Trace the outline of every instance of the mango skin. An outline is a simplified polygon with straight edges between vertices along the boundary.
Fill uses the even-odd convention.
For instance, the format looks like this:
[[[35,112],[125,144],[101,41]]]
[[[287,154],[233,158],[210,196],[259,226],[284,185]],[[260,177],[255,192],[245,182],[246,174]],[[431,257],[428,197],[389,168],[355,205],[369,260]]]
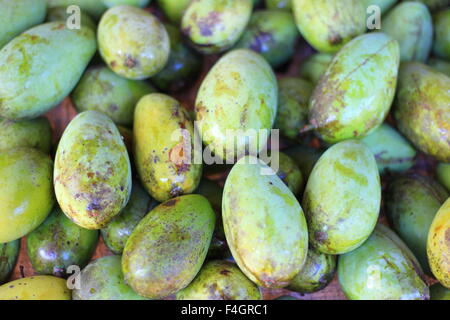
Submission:
[[[304,181],[302,172],[293,159],[286,154],[282,152],[276,151],[272,151],[271,157],[278,157],[278,165],[277,176],[281,179],[294,195],[299,195],[302,190],[304,186],[305,181]],[[278,153],[278,155],[275,154]]]
[[[54,198],[52,182],[52,173],[53,163],[49,156],[36,149],[28,148],[17,148],[0,152],[0,189],[0,201],[1,205],[0,216],[0,243],[9,242],[18,239],[32,231],[42,223],[50,212],[55,201]]]
[[[125,5],[134,6],[142,8],[148,6],[151,1],[152,0],[101,0],[102,3],[109,8],[119,5]]]
[[[65,6],[60,6],[62,7],[57,7],[49,8],[47,14],[46,21],[50,22],[55,21],[62,21],[66,22],[71,15],[67,13],[67,7]],[[86,26],[90,28],[94,31],[95,31],[97,27],[96,23],[85,11],[81,10],[80,13],[80,22],[82,26]]]
[[[450,289],[446,288],[439,283],[433,284],[435,285],[430,286],[430,292],[431,300],[450,300]]]
[[[450,163],[439,163],[436,169],[436,174],[439,181],[442,185],[446,187],[446,188],[450,193]]]
[[[416,151],[406,139],[387,123],[384,123],[368,135],[361,139],[362,142],[367,145],[374,155],[377,163],[378,168],[381,174],[387,171],[394,172],[402,172],[407,170],[413,166],[415,162]]]
[[[81,288],[72,290],[72,300],[146,300],[145,298],[138,295],[125,283],[123,274],[121,268],[121,256],[106,256],[95,260],[91,262],[81,271],[80,280]]]
[[[448,62],[442,59],[432,58],[428,60],[427,64],[431,67],[440,72],[443,73],[449,77],[450,77],[450,62]]]
[[[52,212],[44,222],[36,229],[28,235],[26,239],[27,245],[27,253],[35,272],[46,275],[54,275],[60,277],[65,277],[67,268],[72,265],[76,265],[82,268],[87,264],[96,247],[98,236],[98,230],[88,230],[80,227],[68,219],[60,209],[56,206]]]
[[[52,276],[33,276],[12,281],[0,286],[0,300],[71,300],[71,293],[67,286],[66,281],[67,280]]]
[[[389,184],[385,192],[385,205],[386,213],[392,224],[393,228],[411,250],[417,258],[427,274],[431,275],[427,257],[427,242],[428,232],[436,213],[444,202],[449,197],[449,193],[440,185],[432,179],[415,174],[396,177]]]
[[[75,5],[79,6],[82,11],[87,13],[93,17],[97,19],[108,9],[101,0],[95,0],[97,1],[89,0],[47,0],[48,6],[49,8],[60,7],[66,7],[66,8],[70,5]]]
[[[326,71],[333,58],[333,54],[321,53],[315,53],[305,61],[302,65],[300,69],[299,76],[309,81],[314,85],[318,83],[321,77]]]
[[[302,202],[308,222],[310,241],[311,245],[321,252],[328,254],[341,254],[352,251],[361,245],[370,235],[375,227],[379,214],[381,199],[381,190],[380,179],[375,159],[372,153],[362,142],[355,140],[349,140],[337,144],[328,149],[319,159],[309,177],[305,190]],[[329,186],[340,186],[335,188]]]
[[[334,58],[312,94],[310,102],[309,120],[322,139],[328,143],[334,143],[352,138],[362,137],[370,133],[383,122],[394,99],[399,62],[399,47],[397,41],[382,33],[374,32],[357,37],[347,44]]]
[[[128,126],[132,127],[134,116],[134,110],[139,99],[145,95],[156,91],[151,85],[143,81],[130,80],[119,76],[105,66],[99,66],[88,69],[83,76],[72,94],[72,100],[78,111],[82,112],[89,110],[99,111],[105,114],[113,120],[116,124]]]
[[[309,248],[306,262],[299,274],[297,274],[288,287],[288,289],[294,291],[302,293],[310,293],[322,290],[324,288],[333,280],[335,274],[337,258],[333,255],[329,255],[321,253],[312,248]]]
[[[240,159],[233,167],[225,183],[222,206],[222,214],[226,238],[234,259],[245,275],[256,284],[268,288],[281,288],[287,286],[292,279],[298,274],[305,263],[308,249],[308,230],[302,208],[290,190],[266,164],[252,156],[247,156]],[[261,170],[271,171],[271,175],[262,175]]]
[[[359,0],[292,0],[293,11],[298,29],[308,43],[320,52],[329,53],[334,53],[338,51],[348,42],[352,39],[362,34],[366,31],[366,14],[364,4]]]
[[[20,249],[20,239],[1,244],[0,245],[0,284],[5,283],[9,278],[16,264]]]
[[[186,9],[191,1],[192,0],[157,0],[158,5],[168,19],[173,23],[178,25],[180,23],[184,13]]]
[[[433,274],[440,283],[447,288],[450,289],[450,243],[449,239],[450,229],[450,199],[449,197],[436,214],[429,230],[427,244],[427,254],[429,263]]]
[[[283,151],[284,153],[293,159],[300,169],[304,178],[306,182],[310,175],[315,165],[322,155],[324,151],[322,149],[318,149],[307,146],[300,145]]]
[[[338,277],[341,288],[344,292],[348,299],[355,300],[429,300],[429,290],[426,284],[420,277],[420,268],[409,250],[393,232],[386,227],[379,224],[370,237],[364,244],[355,250],[339,257],[338,266]]]
[[[271,9],[280,9],[289,10],[289,12],[292,8],[292,0],[265,0],[265,2],[266,8]]]
[[[0,50],[0,116],[6,118],[14,120],[36,118],[49,110],[60,102],[70,93],[77,83],[96,50],[96,44],[94,32],[90,28],[82,26],[80,30],[70,30],[66,28],[65,23],[59,21],[42,24],[28,30],[16,37]]]
[[[364,6],[366,10],[369,6],[374,5],[379,6],[381,10],[382,15],[383,14],[385,13],[396,4],[398,0],[363,0]]]
[[[434,157],[440,161],[446,162],[450,162],[450,114],[449,110],[450,92],[450,78],[439,72],[423,64],[415,62],[404,63],[400,68],[397,95],[395,103],[394,116],[397,121],[397,125],[400,131],[420,150]]]
[[[278,89],[275,76],[270,66],[262,56],[250,50],[244,49],[237,49],[227,53],[211,69],[202,83],[196,98],[195,107],[197,127],[205,145],[217,156],[222,159],[231,159],[238,158],[245,153],[246,146],[256,144],[255,137],[236,135],[236,148],[228,148],[227,130],[270,130],[273,125],[277,110]],[[259,144],[258,152],[264,147],[264,143]]]
[[[410,1],[421,2],[425,4],[431,11],[434,11],[445,7],[450,5],[450,1],[448,0],[401,0],[404,1]]]
[[[199,271],[205,259],[214,229],[215,221],[215,214],[207,199],[200,195],[186,195],[169,200],[161,204],[152,210],[137,226],[126,243],[122,259],[122,269],[127,283],[139,294],[148,298],[160,299],[176,292],[186,287],[194,278]]]
[[[0,0],[0,6],[2,9],[0,13],[0,28],[2,31],[0,35],[0,48],[7,44],[8,42],[19,34],[35,25],[42,23],[44,21],[46,12],[46,0],[19,0],[15,1],[5,0]]]
[[[45,153],[49,153],[52,145],[52,130],[48,118],[40,117],[33,120],[15,121],[4,119],[0,119],[0,150],[12,149],[19,147],[26,147],[38,149]]]
[[[98,27],[97,38],[98,36],[99,51],[104,60],[112,71],[123,77],[134,80],[140,80],[148,78],[161,71],[168,61],[170,49],[170,41],[166,30],[163,25],[156,17],[140,8],[129,6],[116,6],[111,8],[103,15]]]
[[[117,128],[109,118],[101,113],[94,111],[86,111],[77,115],[68,125],[59,143],[55,158],[54,179],[55,194],[62,211],[74,222],[85,229],[101,229],[124,208],[130,197],[132,183],[131,178],[131,167],[127,151],[121,136]]]
[[[433,53],[437,56],[444,59],[450,60],[450,8],[446,8],[448,9],[443,10],[436,14],[434,18],[435,28],[435,37],[433,45]]]
[[[233,46],[239,39],[243,33],[250,19],[253,4],[251,0],[230,0],[226,1],[206,0],[199,0],[195,1],[191,1],[186,9],[181,22],[182,33],[188,38],[192,46],[201,53],[207,54],[223,52]]]

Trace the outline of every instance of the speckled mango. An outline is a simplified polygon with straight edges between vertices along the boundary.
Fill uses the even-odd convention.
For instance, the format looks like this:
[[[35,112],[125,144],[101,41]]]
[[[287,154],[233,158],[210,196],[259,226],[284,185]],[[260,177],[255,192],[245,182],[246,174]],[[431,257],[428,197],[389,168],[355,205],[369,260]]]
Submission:
[[[368,134],[383,122],[391,106],[395,93],[399,62],[399,47],[397,41],[382,33],[375,32],[359,36],[347,44],[333,59],[327,70],[319,82],[311,96],[309,118],[310,122],[317,130],[322,139],[329,143],[333,143],[352,138],[361,137]]]
[[[295,197],[289,189],[271,168],[253,156],[247,156],[240,159],[233,167],[225,183],[222,206],[222,213],[225,233],[227,241],[233,256],[239,267],[248,278],[260,286],[271,288],[279,288],[287,286],[292,279],[298,274],[305,263],[308,249],[308,230],[302,208]]]
[[[423,64],[415,62],[401,64],[399,75],[399,81],[397,95],[395,103],[394,114],[399,129],[418,149],[430,155],[443,162],[450,162],[450,78],[439,72]]]
[[[119,76],[104,66],[99,66],[88,69],[83,76],[72,94],[72,100],[79,112],[90,110],[100,111],[108,116],[117,124],[132,127],[134,115],[134,110],[139,99],[143,96],[156,91],[148,82],[127,79]]]
[[[261,294],[257,286],[248,279],[235,264],[227,261],[214,260],[206,263],[202,268],[194,280],[184,289],[178,292],[176,296],[177,300],[261,300]]]
[[[386,227],[379,224],[370,237],[364,244],[355,250],[339,257],[338,266],[338,277],[341,288],[349,300],[425,300],[429,299],[429,290],[425,282],[420,277],[421,272],[419,264],[407,247],[394,233]]]
[[[433,45],[433,52],[435,55],[444,59],[450,60],[450,8],[441,11],[434,16],[435,37]]]
[[[278,164],[278,169],[276,172],[277,176],[281,179],[294,195],[299,195],[302,190],[304,186],[304,182],[303,176],[301,171],[293,159],[286,154],[282,152],[276,151],[271,151],[271,159],[277,158]],[[272,161],[269,165],[273,165]]]
[[[332,53],[336,52],[352,39],[364,33],[366,29],[366,14],[364,4],[359,0],[292,0],[293,11],[298,28],[305,39],[312,46],[319,52]]]
[[[242,132],[249,130],[270,130],[273,125],[277,110],[278,89],[275,76],[270,66],[262,56],[250,50],[244,49],[236,49],[223,56],[211,69],[202,83],[196,98],[195,107],[197,125],[204,143],[215,155],[222,159],[229,159],[238,158],[244,154],[246,147],[255,146],[258,152],[264,147],[265,141],[256,142],[257,137],[246,134],[237,134],[238,130]],[[230,139],[234,139],[236,143],[236,148],[230,148]]]
[[[432,58],[428,60],[427,64],[431,67],[440,72],[443,73],[449,77],[450,77],[450,62],[448,62],[442,59]]]
[[[299,75],[303,78],[310,81],[314,85],[318,83],[321,77],[326,71],[333,58],[333,54],[321,53],[316,53],[307,59],[302,65],[300,69]]]
[[[75,5],[79,6],[81,10],[87,13],[95,18],[99,18],[106,10],[107,8],[101,0],[47,0],[48,6],[49,8],[58,7],[67,7],[71,5]]]
[[[0,189],[0,243],[9,242],[18,239],[32,231],[42,223],[50,212],[54,203],[54,198],[52,182],[52,173],[53,163],[49,156],[36,149],[28,148],[17,148],[0,152]]]
[[[412,1],[421,2],[425,4],[431,11],[433,11],[444,8],[450,5],[450,0],[401,0],[404,1]]]
[[[68,30],[63,21],[42,24],[30,29],[16,37],[0,50],[0,116],[5,118],[17,120],[17,119],[34,118],[46,112],[63,100],[72,90],[77,83],[96,50],[96,44],[94,32],[90,28],[82,26],[79,30]]]
[[[178,24],[180,23],[183,15],[191,0],[157,0],[157,2],[160,8],[168,19],[173,23]]]
[[[98,34],[97,32],[100,53],[104,60],[111,69],[120,76],[130,79],[136,80],[140,80],[151,77],[163,69],[169,59],[170,45],[169,37],[164,26],[156,17],[140,8],[129,6],[116,6],[111,8],[103,15],[98,27]]]
[[[181,23],[182,33],[189,39],[192,46],[200,52],[207,54],[223,52],[233,46],[239,39],[243,33],[250,19],[253,4],[251,0],[229,0],[225,1],[207,0],[198,0],[196,1],[191,1],[184,14]]]
[[[429,230],[427,244],[427,254],[429,263],[433,274],[440,283],[447,288],[450,289],[450,243],[449,239],[450,231],[450,199],[449,197],[436,214]]]
[[[101,0],[102,3],[109,8],[114,7],[112,6],[125,5],[134,6],[142,8],[148,6],[151,1],[152,0]]]
[[[374,5],[379,7],[383,15],[385,13],[396,4],[398,0],[363,0],[364,6],[367,9],[369,6]]]
[[[450,163],[439,163],[436,169],[436,175],[440,183],[447,188],[447,189],[450,193]]]
[[[66,281],[67,280],[52,276],[34,276],[15,280],[0,286],[0,300],[71,300],[71,293],[67,286]]]
[[[119,213],[128,202],[131,190],[131,168],[127,151],[121,136],[117,128],[109,118],[101,113],[94,111],[86,111],[77,115],[68,125],[59,143],[55,158],[54,177],[54,185],[57,200],[63,212],[75,223],[86,229],[101,229]]]
[[[145,300],[145,298],[138,295],[125,282],[121,267],[121,256],[105,256],[89,263],[81,272],[79,282],[81,286],[79,289],[75,288],[72,292],[72,300]]]
[[[446,288],[439,283],[433,284],[435,285],[430,286],[430,292],[431,300],[450,300],[450,289]]]
[[[342,254],[353,250],[360,246],[370,235],[375,227],[380,210],[381,194],[380,179],[375,159],[372,153],[362,142],[355,140],[348,140],[337,144],[328,149],[319,159],[309,177],[302,202],[308,222],[310,241],[311,245],[321,252],[329,254]]]
[[[316,163],[323,154],[323,150],[314,148],[308,146],[304,146],[300,145],[289,149],[284,150],[285,153],[294,160],[294,161],[299,167],[306,182],[309,177]]]
[[[76,265],[82,268],[87,264],[96,246],[98,238],[98,230],[88,230],[80,227],[68,219],[57,205],[52,212],[44,222],[36,229],[28,235],[26,239],[27,247],[27,253],[35,272],[46,275],[53,275],[61,277],[65,277],[67,268],[72,265]]]
[[[292,0],[265,0],[265,2],[266,8],[271,9],[283,9],[289,11],[292,9]]]
[[[62,21],[66,22],[72,15],[72,13],[67,13],[67,8],[66,6],[63,6],[59,7],[54,7],[49,9],[47,13],[46,21]],[[95,31],[97,27],[96,23],[85,11],[81,10],[80,13],[80,23],[82,26],[86,26],[90,28]]]
[[[9,278],[15,266],[17,259],[19,255],[20,245],[20,240],[16,240],[9,242],[0,244],[0,284],[5,283]]]

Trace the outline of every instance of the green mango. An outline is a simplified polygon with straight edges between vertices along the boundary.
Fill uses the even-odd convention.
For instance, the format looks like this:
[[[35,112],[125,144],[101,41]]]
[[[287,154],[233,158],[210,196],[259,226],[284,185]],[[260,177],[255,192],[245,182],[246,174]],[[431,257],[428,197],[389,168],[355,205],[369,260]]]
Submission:
[[[446,162],[450,162],[450,114],[449,110],[450,92],[450,78],[439,72],[423,64],[415,62],[403,63],[400,68],[397,95],[395,103],[394,116],[397,121],[397,125],[400,131],[420,150],[434,157],[440,161]]]
[[[32,120],[16,121],[4,119],[0,119],[0,150],[10,149],[20,147],[26,147],[39,149],[45,153],[49,153],[52,145],[52,130],[48,118],[40,117]]]
[[[380,9],[382,14],[386,13],[386,12],[396,4],[398,0],[363,0],[364,6],[367,9],[369,6],[374,5],[378,6]]]
[[[240,268],[248,278],[260,286],[270,288],[279,288],[287,286],[294,277],[298,274],[305,263],[308,249],[308,230],[302,208],[295,197],[289,189],[271,168],[253,156],[245,156],[234,165],[225,183],[222,206],[223,221],[226,238],[234,259]]]
[[[139,182],[133,180],[133,184],[130,199],[126,207],[110,222],[109,222],[105,228],[101,229],[102,238],[109,249],[115,254],[122,254],[126,243],[133,230],[149,211],[151,211],[158,203],[148,195]]]
[[[108,9],[101,0],[47,0],[48,6],[49,8],[60,7],[67,7],[71,5],[75,5],[80,7],[81,11],[86,13],[97,19]]]
[[[302,146],[301,145],[283,151],[286,152],[285,153],[294,160],[294,161],[299,167],[301,171],[304,178],[305,182],[307,181],[316,163],[323,154],[323,150],[310,147],[306,146]]]
[[[381,190],[380,179],[375,159],[371,151],[361,142],[357,140],[348,140],[337,144],[328,149],[317,162],[308,180],[303,199],[303,205],[308,222],[309,236],[311,245],[321,252],[328,254],[342,254],[358,248],[370,235],[375,227],[379,215],[381,199]]]
[[[96,44],[94,32],[90,28],[82,26],[80,30],[68,30],[63,22],[49,22],[30,29],[16,37],[0,50],[0,116],[6,118],[15,120],[20,119],[35,118],[51,109],[59,103],[70,93],[77,83],[96,50]]]
[[[322,139],[329,143],[335,143],[343,140],[365,136],[370,133],[382,123],[387,115],[395,95],[396,83],[399,61],[399,47],[397,41],[382,33],[369,33],[356,38],[349,42],[334,58],[312,94],[310,101],[309,121],[316,128]]]
[[[106,7],[110,8],[114,6],[122,5],[126,5],[139,7],[143,8],[148,6],[151,1],[152,0],[101,0]]]
[[[125,78],[136,80],[140,80],[148,78],[156,74],[163,69],[168,60],[170,51],[170,40],[164,25],[152,14],[140,8],[129,6],[117,6],[111,8],[103,15],[98,27],[97,38],[98,36],[99,51],[104,60],[112,71]]]
[[[436,169],[436,174],[438,179],[442,185],[446,187],[449,192],[450,192],[450,163],[439,163]]]
[[[235,264],[227,261],[214,260],[206,263],[202,268],[194,280],[185,288],[177,293],[176,300],[261,300],[261,294],[257,286],[248,279]]]
[[[54,179],[54,186],[57,200],[63,212],[75,223],[86,229],[101,229],[118,214],[125,206],[129,199],[131,191],[131,167],[126,148],[118,129],[108,117],[96,111],[86,111],[77,115],[68,125],[59,143],[55,158]]]
[[[184,288],[192,281],[199,271],[205,259],[214,229],[215,221],[215,214],[207,199],[200,195],[185,195],[167,201],[154,208],[137,226],[126,243],[122,260],[122,269],[127,283],[139,294],[145,297],[159,299],[175,293]]]
[[[272,67],[276,68],[286,63],[293,55],[295,51],[295,45],[299,35],[292,13],[287,11],[279,10],[261,10],[253,13],[250,20],[248,27],[234,48],[247,48],[259,53],[269,62]]]
[[[270,66],[262,56],[250,50],[244,49],[236,49],[223,56],[211,69],[202,83],[196,98],[195,107],[197,125],[204,143],[216,156],[222,159],[231,159],[238,158],[244,154],[247,147],[251,147],[261,151],[266,141],[258,141],[257,137],[247,134],[247,130],[255,130],[268,132],[273,126],[277,110],[277,84],[275,76]],[[231,139],[235,141],[236,147],[230,147]]]
[[[364,4],[359,0],[292,0],[292,6],[297,26],[306,41],[319,52],[334,53],[338,51],[348,42],[366,31],[366,14]]]
[[[383,124],[367,136],[362,138],[361,141],[369,147],[375,157],[380,174],[386,171],[402,172],[407,170],[413,166],[415,162],[416,151],[407,140],[396,131],[396,130],[386,123]]]
[[[297,274],[288,287],[288,289],[294,291],[302,293],[310,293],[322,290],[324,288],[333,280],[336,269],[336,256],[321,253],[312,248],[311,247],[308,251],[306,262],[299,274]]]
[[[267,9],[281,9],[288,10],[288,11],[292,10],[292,0],[265,0],[265,4]]]
[[[450,5],[450,0],[402,0],[405,1],[412,1],[421,2],[428,6],[428,8],[432,11],[439,9],[445,8],[445,7]]]
[[[435,58],[432,58],[428,60],[427,64],[436,70],[442,73],[443,73],[449,77],[450,77],[450,62],[448,62],[444,60]]]
[[[44,21],[46,12],[46,0],[17,0],[13,1],[9,0],[0,0],[0,31],[1,29],[0,38],[0,49],[12,39],[24,31]]]
[[[198,75],[201,69],[202,63],[200,56],[184,44],[181,33],[178,28],[168,24],[164,24],[169,36],[171,49],[168,62],[162,71],[159,72],[151,78],[152,83],[162,90],[169,91],[176,91],[188,84]]]
[[[313,84],[316,85],[319,81],[323,74],[325,73],[333,58],[333,54],[321,53],[315,53],[306,60],[302,65],[300,69],[299,76],[309,81]]]
[[[181,22],[182,33],[188,38],[192,46],[201,53],[207,54],[223,52],[233,46],[239,39],[243,33],[250,19],[253,5],[252,0],[229,0],[225,1],[207,0],[199,0],[195,1],[191,1],[186,9]]]
[[[121,267],[121,256],[106,256],[90,262],[81,272],[79,280],[80,288],[75,288],[72,292],[72,300],[146,300],[145,298],[138,295],[125,282]]]
[[[87,264],[93,253],[97,244],[98,234],[98,230],[88,230],[80,227],[68,219],[57,205],[44,222],[36,229],[29,234],[26,239],[27,249],[27,253],[35,272],[46,275],[53,275],[61,277],[65,277],[67,268],[72,265],[76,265],[82,268]]]
[[[72,14],[73,13],[67,13],[67,7],[61,6],[63,7],[54,7],[49,9],[47,13],[46,21],[50,22],[55,21],[61,21],[66,22]],[[80,22],[81,26],[86,26],[90,28],[95,31],[97,27],[96,23],[88,14],[81,10],[80,15]]]
[[[302,172],[293,159],[286,154],[282,152],[271,150],[271,159],[276,158],[278,162],[278,169],[276,172],[277,176],[281,179],[294,195],[299,195],[303,188],[305,183]]]
[[[435,285],[430,286],[430,292],[431,300],[450,300],[450,289],[446,288],[439,283],[433,284]]]
[[[7,282],[16,264],[20,249],[20,240],[15,240],[10,242],[0,244],[0,284]]]
[[[385,192],[385,206],[387,215],[392,223],[393,228],[411,250],[418,259],[427,274],[431,274],[428,263],[426,247],[427,243],[428,232],[436,213],[444,202],[450,195],[443,187],[433,180],[429,178],[415,174],[400,176],[391,181]]]
[[[178,25],[180,23],[186,9],[191,1],[192,0],[157,0],[157,2],[160,8],[168,19],[173,23]]]
[[[434,18],[435,36],[433,48],[433,53],[437,56],[446,60],[450,60],[450,8],[441,11],[436,14]]]
[[[36,149],[30,148],[16,148],[0,152],[0,243],[9,242],[20,238],[26,235],[40,225],[45,219],[50,212],[54,204],[54,197],[52,181],[52,177],[53,163],[49,156]]]
[[[105,66],[97,66],[87,70],[76,87],[72,94],[72,100],[76,108],[81,112],[89,110],[94,110],[99,111],[105,114],[113,120],[116,124],[128,126],[132,126],[136,104],[142,96],[156,91],[151,85],[143,81],[130,80],[119,76]]]
[[[424,300],[429,299],[429,290],[425,282],[421,278],[420,267],[417,261],[409,250],[393,232],[383,225],[378,224],[370,238],[361,246],[355,250],[339,257],[338,266],[338,277],[340,285],[345,294],[348,299],[357,300]]]

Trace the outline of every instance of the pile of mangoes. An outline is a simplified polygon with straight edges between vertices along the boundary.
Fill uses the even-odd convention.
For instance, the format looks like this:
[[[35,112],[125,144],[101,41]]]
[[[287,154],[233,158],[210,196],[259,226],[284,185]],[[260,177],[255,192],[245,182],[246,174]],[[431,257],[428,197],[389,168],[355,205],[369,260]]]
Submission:
[[[0,285],[0,299],[188,299],[263,299],[261,287],[309,294],[323,289],[337,276],[340,287],[348,299],[450,299],[450,0],[397,1],[393,0],[96,0],[0,0]],[[78,112],[58,138],[47,115],[68,95]],[[19,255],[21,239],[36,276],[8,282]],[[100,236],[113,255],[91,261]],[[181,99],[183,90],[195,90],[195,106]],[[367,22],[375,17],[380,21],[375,29]]]

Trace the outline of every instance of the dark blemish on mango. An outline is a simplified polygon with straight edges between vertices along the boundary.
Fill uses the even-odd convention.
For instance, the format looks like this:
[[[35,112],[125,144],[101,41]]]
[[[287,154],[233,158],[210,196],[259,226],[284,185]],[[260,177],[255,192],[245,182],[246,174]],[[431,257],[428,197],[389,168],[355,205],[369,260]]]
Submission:
[[[164,203],[163,202],[163,206],[167,207],[171,207],[175,205],[179,200],[178,197],[177,199],[173,199],[169,200]]]
[[[270,32],[259,31],[256,35],[251,44],[250,43],[250,48],[254,51],[262,53],[268,51],[268,47],[267,43],[269,43],[273,41],[273,36]]]
[[[199,29],[202,36],[211,36],[213,35],[214,27],[216,26],[220,26],[221,21],[220,14],[220,13],[215,11],[211,11],[208,15],[207,17],[202,18],[198,20],[197,25]]]

